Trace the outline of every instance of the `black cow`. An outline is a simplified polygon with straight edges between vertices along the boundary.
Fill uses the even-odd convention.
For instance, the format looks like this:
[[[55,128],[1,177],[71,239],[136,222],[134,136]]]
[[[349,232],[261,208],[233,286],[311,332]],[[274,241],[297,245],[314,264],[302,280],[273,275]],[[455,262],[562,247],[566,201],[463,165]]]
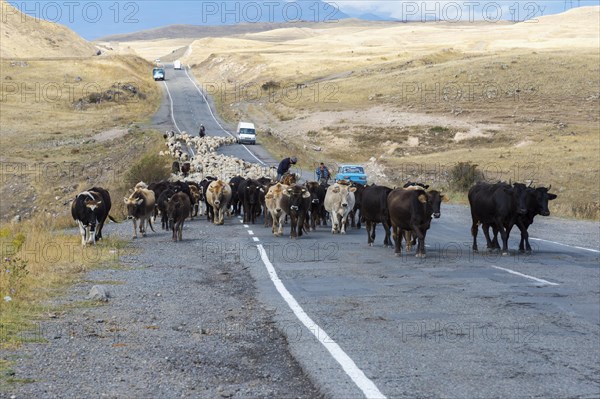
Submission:
[[[163,230],[168,230],[172,227],[169,225],[169,221],[167,211],[167,203],[172,196],[177,192],[173,187],[169,187],[163,191],[162,191],[156,202],[156,206],[161,216],[161,225]]]
[[[395,252],[398,257],[401,253],[403,231],[411,231],[418,240],[416,253],[415,257],[426,257],[425,248],[425,239],[427,231],[430,227],[432,216],[438,218],[440,214],[441,203],[445,197],[437,191],[433,190],[429,192],[422,190],[416,190],[394,189],[388,196],[388,210],[393,231],[392,234],[395,241]]]
[[[529,241],[528,227],[533,223],[535,215],[549,216],[550,212],[548,206],[549,201],[557,198],[557,195],[548,193],[551,187],[544,187],[532,188],[520,183],[514,183],[513,186],[521,190],[525,190],[525,203],[526,213],[517,215],[516,224],[521,233],[521,238],[518,251],[530,253],[532,251]],[[498,229],[494,227],[494,237],[492,241],[492,246],[494,249],[499,247],[497,236]]]
[[[387,247],[392,245],[390,238],[390,226],[391,224],[389,216],[387,199],[392,189],[388,187],[373,185],[366,187],[362,193],[362,198],[360,211],[361,213],[361,219],[365,222],[368,238],[368,245],[372,246],[375,239],[376,223],[382,223],[385,233],[384,246]]]
[[[302,237],[305,221],[307,220],[307,216],[310,205],[310,200],[311,196],[307,189],[299,185],[294,185],[289,187],[283,192],[282,203],[282,208],[285,213],[290,216],[291,239],[292,238]]]
[[[111,207],[111,201],[109,192],[101,187],[93,187],[88,190],[82,192],[78,194],[72,203],[71,210],[71,214],[73,218],[78,224],[82,240],[82,245],[93,244],[102,239],[102,228],[107,217],[115,221],[109,214]]]
[[[250,179],[245,179],[239,184],[238,191],[238,196],[243,208],[243,219],[244,223],[250,223],[254,224],[256,217],[260,215],[261,211],[261,207],[259,197],[260,191],[262,187],[256,180]]]
[[[172,237],[172,241],[181,241],[184,222],[191,212],[191,204],[187,195],[182,192],[177,192],[166,202],[166,213],[168,216],[168,221],[171,226],[173,232]]]
[[[211,221],[211,223],[214,219],[214,214],[212,206],[208,203],[206,194],[209,186],[211,182],[218,180],[217,178],[209,176],[205,177],[200,183],[201,188],[202,186],[201,195],[203,196],[202,201],[204,202],[205,206],[205,213],[207,216],[207,220]]]
[[[325,210],[324,203],[327,187],[318,183],[319,182],[306,182],[305,185],[307,189],[311,195],[310,214],[310,226],[311,230],[316,230],[316,225],[326,225],[327,216]]]
[[[190,162],[184,162],[181,166],[181,172],[184,177],[187,177],[189,174],[191,170],[191,166]]]
[[[473,251],[478,252],[477,240],[478,226],[481,224],[487,243],[488,249],[494,249],[498,247],[497,238],[495,243],[490,240],[489,227],[500,232],[501,237],[503,241],[502,250],[503,255],[508,255],[508,240],[510,232],[516,222],[519,215],[524,215],[527,213],[526,196],[527,191],[524,185],[518,185],[514,186],[504,183],[488,184],[490,183],[481,182],[470,188],[468,195],[472,218],[471,233],[473,237]]]
[[[348,215],[348,221],[350,219],[351,227],[355,227],[360,230],[361,226],[361,221],[362,217],[360,213],[361,212],[362,194],[365,188],[365,185],[358,183],[352,183],[351,186],[356,188],[356,192],[354,190],[355,204],[353,208]],[[355,216],[359,217],[358,218],[357,222],[355,222]]]
[[[233,211],[232,211],[235,216],[240,215],[241,211],[242,205],[238,192],[240,184],[246,179],[240,176],[236,176],[231,178],[229,182],[232,192],[232,194],[230,202],[230,206],[233,207]]]

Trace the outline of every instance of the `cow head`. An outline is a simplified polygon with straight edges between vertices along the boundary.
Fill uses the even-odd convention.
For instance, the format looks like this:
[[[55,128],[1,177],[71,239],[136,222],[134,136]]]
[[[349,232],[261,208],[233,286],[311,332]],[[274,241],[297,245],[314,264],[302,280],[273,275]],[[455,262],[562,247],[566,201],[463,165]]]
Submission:
[[[557,198],[557,195],[549,193],[551,186],[547,187],[549,188],[539,187],[532,190],[535,194],[535,198],[537,205],[539,214],[543,216],[549,216],[550,212],[548,206],[548,202]]]
[[[305,187],[297,186],[289,187],[282,193],[288,197],[289,197],[290,211],[298,211],[302,208],[304,200],[311,197],[310,193]]]
[[[137,190],[129,197],[125,197],[124,200],[127,210],[127,219],[131,219],[135,218],[138,211],[143,204],[145,199],[143,197]]]
[[[87,209],[91,210],[92,212],[102,204],[102,201],[89,198],[85,200],[84,203]]]
[[[438,191],[434,190],[430,190],[427,194],[427,200],[428,204],[431,208],[433,217],[438,219],[441,215],[441,202],[447,202],[448,200],[447,196]]]
[[[527,185],[520,183],[515,183],[512,185],[512,189],[508,190],[505,188],[505,192],[510,193],[516,201],[517,207],[517,212],[519,215],[523,215],[527,214],[528,209],[527,204]]]

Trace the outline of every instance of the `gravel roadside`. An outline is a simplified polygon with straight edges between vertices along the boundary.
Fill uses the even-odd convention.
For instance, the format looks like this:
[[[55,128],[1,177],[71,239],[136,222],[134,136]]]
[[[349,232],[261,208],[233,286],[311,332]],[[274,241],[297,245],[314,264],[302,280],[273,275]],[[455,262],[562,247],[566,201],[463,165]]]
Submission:
[[[183,242],[173,244],[170,233],[158,231],[130,243],[137,253],[122,256],[122,269],[94,271],[85,276],[85,282],[73,287],[65,303],[85,300],[92,285],[103,284],[111,294],[108,303],[96,307],[78,308],[56,318],[40,322],[37,333],[44,343],[25,344],[21,349],[2,355],[15,361],[13,378],[34,382],[13,384],[4,392],[0,392],[0,398],[184,398],[193,397],[312,398],[322,396],[289,353],[287,342],[273,322],[274,309],[265,308],[257,299],[255,284],[248,270],[244,270],[239,260],[239,234],[247,234],[238,226],[214,226],[197,218],[186,222]],[[108,224],[104,230],[110,235],[127,238],[131,235],[131,223]],[[224,235],[225,228],[228,234],[220,248],[208,243]]]

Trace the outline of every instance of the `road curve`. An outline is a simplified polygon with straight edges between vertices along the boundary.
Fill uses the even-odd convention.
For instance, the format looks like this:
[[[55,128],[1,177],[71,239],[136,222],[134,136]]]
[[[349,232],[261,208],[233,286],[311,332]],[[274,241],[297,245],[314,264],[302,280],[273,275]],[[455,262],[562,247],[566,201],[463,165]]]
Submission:
[[[371,397],[448,397],[452,398],[531,397],[557,398],[574,397],[598,397],[600,393],[600,311],[599,224],[539,216],[529,230],[534,252],[530,257],[513,252],[510,256],[471,252],[469,209],[462,206],[442,204],[442,218],[434,220],[427,236],[427,260],[416,259],[412,254],[396,257],[391,249],[382,247],[382,232],[379,228],[375,247],[367,247],[365,230],[351,230],[346,236],[334,235],[324,226],[300,239],[276,238],[260,224],[246,226],[237,218],[228,219],[225,226],[213,226],[201,221],[206,235],[200,238],[199,249],[201,256],[232,256],[255,277],[260,300],[272,310],[279,329],[286,334],[290,351],[323,393],[338,398]],[[191,74],[168,68],[166,86],[170,117],[177,130],[195,134],[202,122],[210,135],[227,135],[226,126],[216,115]],[[260,145],[225,147],[224,153],[270,166],[276,162]],[[510,243],[510,249],[516,249],[518,232],[515,228]],[[169,125],[162,112],[162,123]]]

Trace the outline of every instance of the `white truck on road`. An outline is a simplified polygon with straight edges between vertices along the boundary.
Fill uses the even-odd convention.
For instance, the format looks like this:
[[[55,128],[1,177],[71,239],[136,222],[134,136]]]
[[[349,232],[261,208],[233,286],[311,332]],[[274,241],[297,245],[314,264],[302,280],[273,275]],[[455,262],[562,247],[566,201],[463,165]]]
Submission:
[[[256,144],[256,132],[255,127],[253,123],[243,122],[239,122],[237,129],[237,136],[239,144]]]
[[[174,60],[174,69],[176,70],[180,70],[182,69],[182,65],[180,60],[176,60],[175,62]]]

